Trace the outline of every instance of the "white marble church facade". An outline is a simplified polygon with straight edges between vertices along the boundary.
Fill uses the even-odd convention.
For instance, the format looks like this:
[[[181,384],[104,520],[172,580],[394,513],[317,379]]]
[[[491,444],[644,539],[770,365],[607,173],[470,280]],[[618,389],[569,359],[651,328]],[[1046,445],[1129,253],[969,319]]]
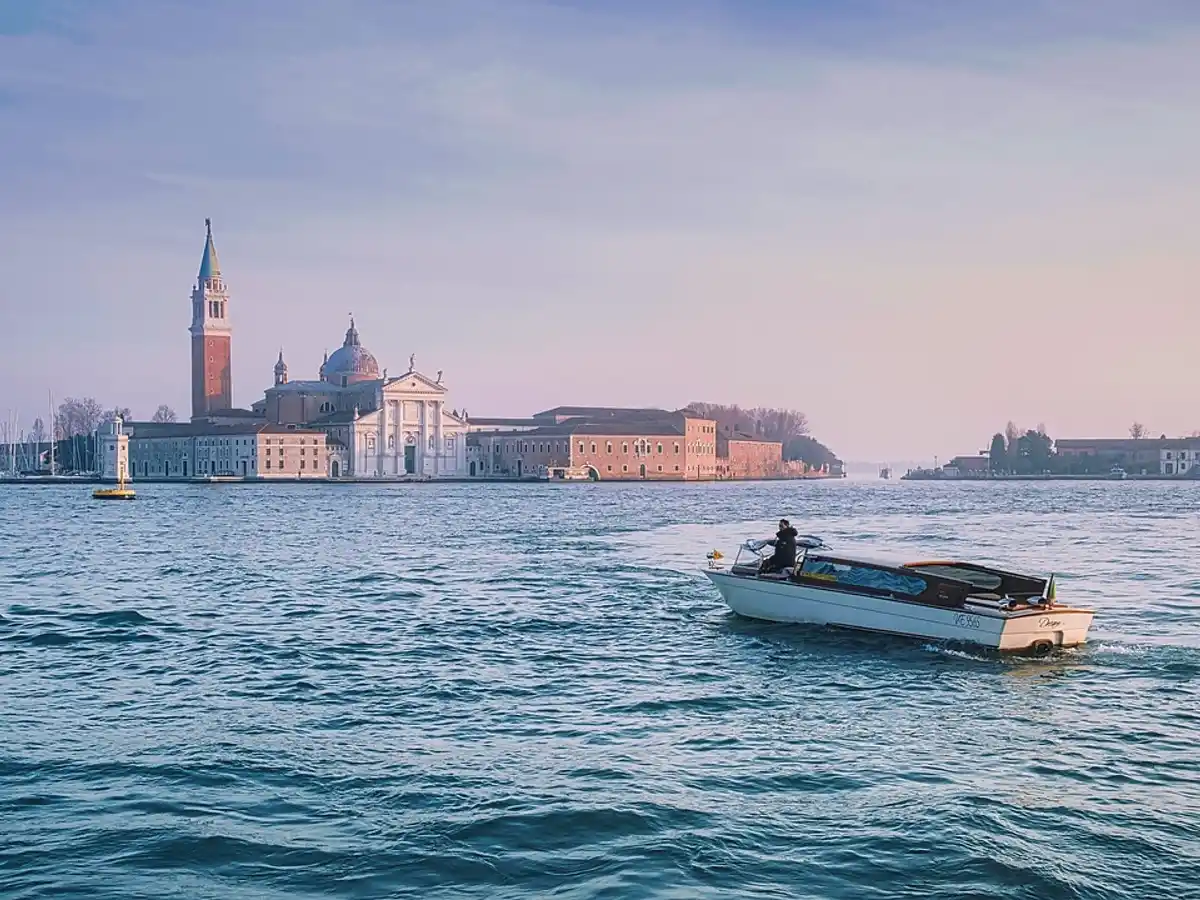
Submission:
[[[441,381],[440,371],[435,379],[416,371],[412,358],[407,373],[389,377],[386,369],[380,374],[375,358],[362,346],[352,318],[343,346],[322,363],[317,380],[291,381],[281,352],[275,367],[274,384],[255,408],[272,424],[319,428],[327,433],[330,477],[393,478],[406,476],[432,478],[460,477],[467,475],[466,419],[447,407],[447,388]]]

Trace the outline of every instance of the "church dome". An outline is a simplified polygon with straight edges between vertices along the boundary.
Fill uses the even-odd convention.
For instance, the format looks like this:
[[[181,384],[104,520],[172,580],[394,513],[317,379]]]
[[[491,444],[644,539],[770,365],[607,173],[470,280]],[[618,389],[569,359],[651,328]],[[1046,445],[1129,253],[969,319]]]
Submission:
[[[380,371],[375,357],[362,346],[352,317],[343,345],[330,356],[323,367],[325,381],[333,383],[341,383],[343,376],[348,384],[357,381],[378,379]]]

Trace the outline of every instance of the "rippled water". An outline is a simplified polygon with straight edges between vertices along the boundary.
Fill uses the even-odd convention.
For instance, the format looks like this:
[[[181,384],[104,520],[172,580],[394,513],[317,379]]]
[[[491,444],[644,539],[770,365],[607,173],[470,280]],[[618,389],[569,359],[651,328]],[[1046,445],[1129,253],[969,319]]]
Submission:
[[[986,484],[828,483],[708,485],[140,486],[135,504],[93,504],[85,487],[0,488],[0,896],[9,897],[205,898],[424,897],[1179,898],[1196,895],[1200,863],[1200,484]],[[698,571],[706,551],[766,532],[781,513],[842,548],[881,544],[898,556],[961,555],[1060,573],[1059,598],[1099,608],[1090,647],[1046,660],[1009,661],[898,639],[754,623],[731,616]]]

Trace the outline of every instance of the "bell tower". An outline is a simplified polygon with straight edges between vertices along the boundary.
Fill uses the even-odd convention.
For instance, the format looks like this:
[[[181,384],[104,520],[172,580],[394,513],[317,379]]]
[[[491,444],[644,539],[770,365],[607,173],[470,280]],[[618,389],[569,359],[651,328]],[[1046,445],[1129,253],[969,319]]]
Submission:
[[[212,235],[211,220],[205,219],[206,241],[195,288],[192,293],[192,320],[190,328],[192,347],[192,419],[201,418],[214,412],[232,407],[231,373],[231,343],[232,329],[228,315],[228,294],[222,277]]]

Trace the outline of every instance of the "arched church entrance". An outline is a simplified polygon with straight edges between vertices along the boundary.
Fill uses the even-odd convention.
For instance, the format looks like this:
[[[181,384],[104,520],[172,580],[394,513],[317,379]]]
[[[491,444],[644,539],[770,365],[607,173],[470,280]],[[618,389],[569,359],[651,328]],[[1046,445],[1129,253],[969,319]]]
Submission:
[[[337,460],[333,460],[331,464],[331,477],[336,479],[340,477],[340,465]]]

